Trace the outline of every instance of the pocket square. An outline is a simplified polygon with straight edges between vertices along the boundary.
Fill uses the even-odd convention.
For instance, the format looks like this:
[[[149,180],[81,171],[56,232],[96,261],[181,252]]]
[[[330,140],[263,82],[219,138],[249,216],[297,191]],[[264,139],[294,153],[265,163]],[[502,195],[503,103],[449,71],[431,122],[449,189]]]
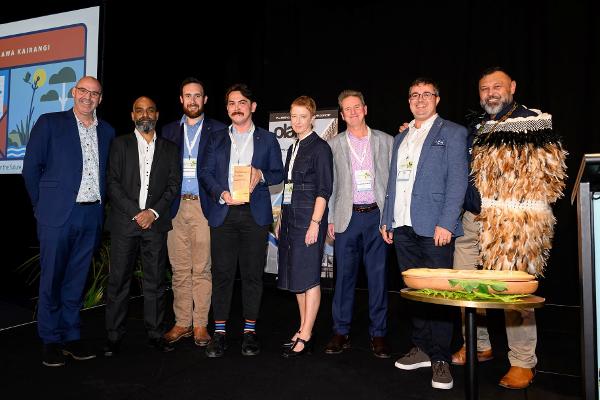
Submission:
[[[432,146],[445,146],[445,141],[442,139],[438,139],[432,143]]]

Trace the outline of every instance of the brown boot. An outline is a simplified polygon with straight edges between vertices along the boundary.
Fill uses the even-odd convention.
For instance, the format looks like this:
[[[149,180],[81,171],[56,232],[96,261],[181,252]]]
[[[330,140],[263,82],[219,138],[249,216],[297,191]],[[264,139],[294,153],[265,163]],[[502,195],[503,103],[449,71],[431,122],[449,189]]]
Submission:
[[[466,349],[464,345],[461,349],[452,355],[452,364],[457,365],[464,365],[466,362]],[[477,351],[478,362],[484,362],[493,359],[493,354],[492,349],[487,349],[489,350]]]
[[[181,339],[181,338],[188,337],[192,336],[193,332],[191,327],[183,327],[176,325],[174,325],[171,330],[164,334],[164,339],[170,344],[174,343]]]
[[[198,346],[203,347],[207,346],[211,338],[211,337],[208,332],[207,327],[194,327],[193,330],[194,339],[194,343]]]
[[[524,389],[528,387],[532,382],[535,374],[535,370],[531,368],[526,368],[511,366],[507,374],[500,380],[499,385],[506,388],[511,389]]]

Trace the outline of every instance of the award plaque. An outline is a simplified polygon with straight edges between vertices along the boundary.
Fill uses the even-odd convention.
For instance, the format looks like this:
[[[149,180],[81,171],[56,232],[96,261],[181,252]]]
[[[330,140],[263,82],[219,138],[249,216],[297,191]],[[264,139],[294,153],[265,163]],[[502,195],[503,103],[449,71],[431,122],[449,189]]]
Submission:
[[[232,196],[233,200],[244,202],[250,202],[250,192],[251,170],[251,166],[235,165],[233,173],[233,185]]]

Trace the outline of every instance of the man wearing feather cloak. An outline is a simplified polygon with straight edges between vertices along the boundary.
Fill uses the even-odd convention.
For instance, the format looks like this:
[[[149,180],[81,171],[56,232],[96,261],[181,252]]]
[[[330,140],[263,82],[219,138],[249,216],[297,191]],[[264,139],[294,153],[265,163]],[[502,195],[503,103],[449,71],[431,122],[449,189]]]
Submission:
[[[566,177],[565,152],[562,147],[559,136],[552,130],[552,118],[550,114],[527,108],[515,102],[513,98],[517,84],[502,68],[496,67],[484,71],[479,80],[480,103],[485,112],[474,125],[471,180],[465,200],[463,222],[465,229],[478,231],[480,235],[474,235],[469,243],[457,243],[454,267],[461,256],[461,246],[473,248],[475,240],[479,242],[479,258],[462,254],[466,261],[470,257],[472,266],[482,265],[484,269],[497,270],[519,270],[538,276],[543,275],[551,247],[555,220],[550,205],[562,196]],[[532,382],[537,361],[535,350],[537,339],[535,316],[533,309],[518,310],[506,310],[505,318],[511,368],[499,382],[501,386],[512,389],[523,389]],[[465,236],[462,242],[470,240]],[[454,362],[458,353],[453,356]]]

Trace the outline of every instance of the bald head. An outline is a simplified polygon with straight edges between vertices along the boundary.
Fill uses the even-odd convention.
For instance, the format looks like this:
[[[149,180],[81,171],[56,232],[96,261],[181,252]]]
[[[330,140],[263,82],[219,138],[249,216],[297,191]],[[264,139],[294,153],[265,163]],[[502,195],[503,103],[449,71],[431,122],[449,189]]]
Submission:
[[[141,96],[135,100],[131,114],[132,120],[135,124],[139,132],[143,134],[153,134],[155,129],[159,114],[155,102],[147,96]]]
[[[82,77],[73,88],[71,93],[73,97],[74,104],[73,109],[78,118],[84,122],[88,122],[93,120],[95,110],[102,101],[102,87],[100,83],[96,78],[90,76]]]

